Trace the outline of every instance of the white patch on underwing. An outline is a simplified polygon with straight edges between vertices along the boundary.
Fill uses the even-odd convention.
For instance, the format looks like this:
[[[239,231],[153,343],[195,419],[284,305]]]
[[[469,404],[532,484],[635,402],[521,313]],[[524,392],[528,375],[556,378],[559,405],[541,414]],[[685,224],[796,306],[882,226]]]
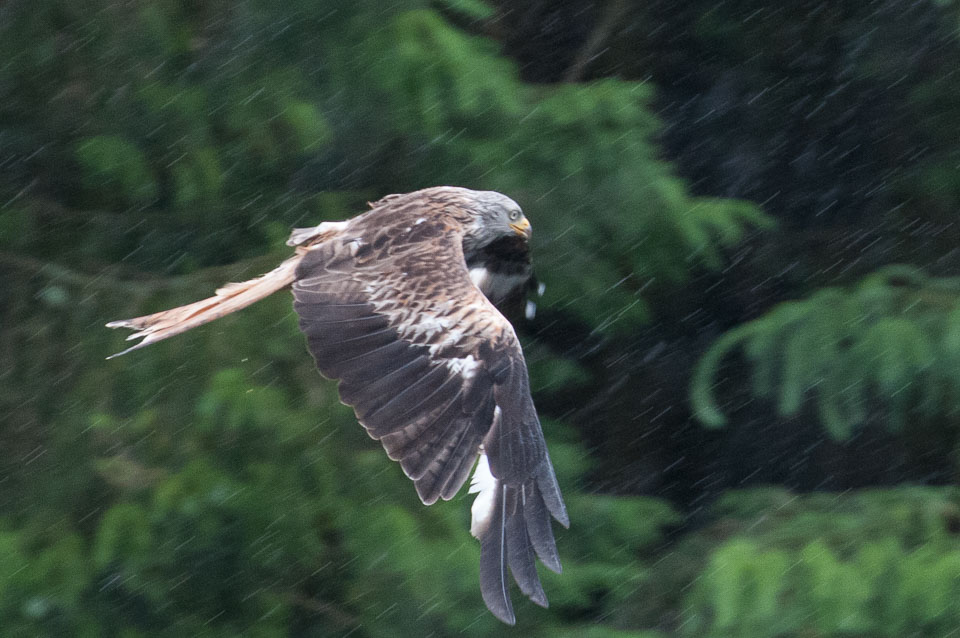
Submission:
[[[431,316],[425,313],[417,322],[402,330],[402,336],[409,338],[424,338],[427,340],[432,340],[434,336],[447,330],[452,326],[451,320],[447,318],[439,316]]]
[[[426,220],[426,218],[422,217],[420,218],[419,218],[415,221],[415,225],[419,225],[425,222]]]
[[[498,485],[498,481],[491,473],[486,454],[481,452],[467,493],[476,493],[477,495],[471,508],[471,521],[470,534],[479,539],[488,528],[493,511],[494,499]],[[498,405],[495,409],[495,419],[499,417],[500,409]]]
[[[471,354],[466,357],[446,359],[445,363],[450,371],[461,376],[465,379],[470,379],[474,377],[479,363]]]
[[[418,331],[423,330],[445,330],[451,327],[452,323],[450,319],[440,316],[433,316],[425,315],[413,328]]]

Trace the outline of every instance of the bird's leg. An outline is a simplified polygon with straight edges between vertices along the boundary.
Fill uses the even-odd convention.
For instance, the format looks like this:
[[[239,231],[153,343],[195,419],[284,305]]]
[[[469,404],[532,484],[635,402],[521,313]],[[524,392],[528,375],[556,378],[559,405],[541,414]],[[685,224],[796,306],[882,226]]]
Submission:
[[[230,283],[216,290],[215,296],[183,306],[136,318],[115,321],[105,324],[110,328],[126,328],[138,331],[128,336],[127,340],[142,338],[137,344],[108,358],[116,357],[194,328],[244,308],[293,283],[297,266],[309,248],[297,247],[297,254],[281,263],[277,268],[254,279],[239,283]]]

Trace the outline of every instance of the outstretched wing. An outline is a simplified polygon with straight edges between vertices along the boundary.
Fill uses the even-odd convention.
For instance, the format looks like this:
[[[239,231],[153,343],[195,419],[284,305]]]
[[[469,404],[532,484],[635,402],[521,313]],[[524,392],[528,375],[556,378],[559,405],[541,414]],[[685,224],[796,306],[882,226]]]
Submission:
[[[555,572],[560,569],[550,524],[551,515],[566,526],[568,521],[533,404],[522,350],[512,327],[471,280],[464,257],[459,229],[429,215],[407,225],[376,226],[374,217],[308,252],[298,266],[293,289],[300,326],[322,374],[339,380],[340,399],[354,407],[358,420],[414,482],[424,504],[452,498],[462,486],[482,449],[486,456],[478,469],[480,496],[474,506],[473,532],[481,539],[481,588],[488,607],[505,622],[515,622],[507,589],[506,568],[508,564],[521,590],[539,604],[547,605],[534,565],[534,553]],[[481,476],[489,459],[488,479]]]

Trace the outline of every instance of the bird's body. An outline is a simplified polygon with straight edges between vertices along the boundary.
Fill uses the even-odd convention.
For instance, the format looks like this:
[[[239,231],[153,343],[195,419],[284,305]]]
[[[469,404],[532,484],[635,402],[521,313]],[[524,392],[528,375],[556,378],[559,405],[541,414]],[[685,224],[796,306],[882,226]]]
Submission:
[[[262,278],[221,288],[213,298],[159,314],[107,324],[139,330],[132,337],[144,337],[132,350],[215,319],[292,284],[295,309],[320,372],[338,380],[342,402],[354,407],[358,420],[412,479],[424,504],[454,497],[476,464],[472,490],[479,493],[472,509],[471,531],[481,542],[481,588],[486,604],[499,619],[511,623],[515,620],[507,589],[507,565],[522,591],[538,604],[547,605],[536,571],[534,554],[555,572],[561,569],[550,524],[551,516],[566,526],[567,516],[531,398],[525,362],[515,330],[496,307],[522,296],[532,274],[527,243],[531,229],[516,203],[501,194],[450,187],[439,187],[402,195],[392,195],[370,205],[373,209],[344,222],[326,222],[314,228],[294,230],[288,242],[297,254]]]

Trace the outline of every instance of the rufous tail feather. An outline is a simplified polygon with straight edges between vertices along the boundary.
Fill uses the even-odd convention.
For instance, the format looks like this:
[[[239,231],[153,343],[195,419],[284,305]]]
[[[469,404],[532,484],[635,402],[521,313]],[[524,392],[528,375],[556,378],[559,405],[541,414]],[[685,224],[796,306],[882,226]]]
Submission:
[[[142,338],[139,343],[121,352],[111,355],[108,359],[114,358],[181,333],[242,309],[292,284],[295,278],[296,268],[306,252],[306,248],[298,248],[297,254],[281,263],[277,268],[254,279],[239,283],[230,283],[216,290],[215,296],[183,306],[136,318],[115,321],[105,324],[109,328],[126,328],[138,331],[128,336],[127,341]]]

